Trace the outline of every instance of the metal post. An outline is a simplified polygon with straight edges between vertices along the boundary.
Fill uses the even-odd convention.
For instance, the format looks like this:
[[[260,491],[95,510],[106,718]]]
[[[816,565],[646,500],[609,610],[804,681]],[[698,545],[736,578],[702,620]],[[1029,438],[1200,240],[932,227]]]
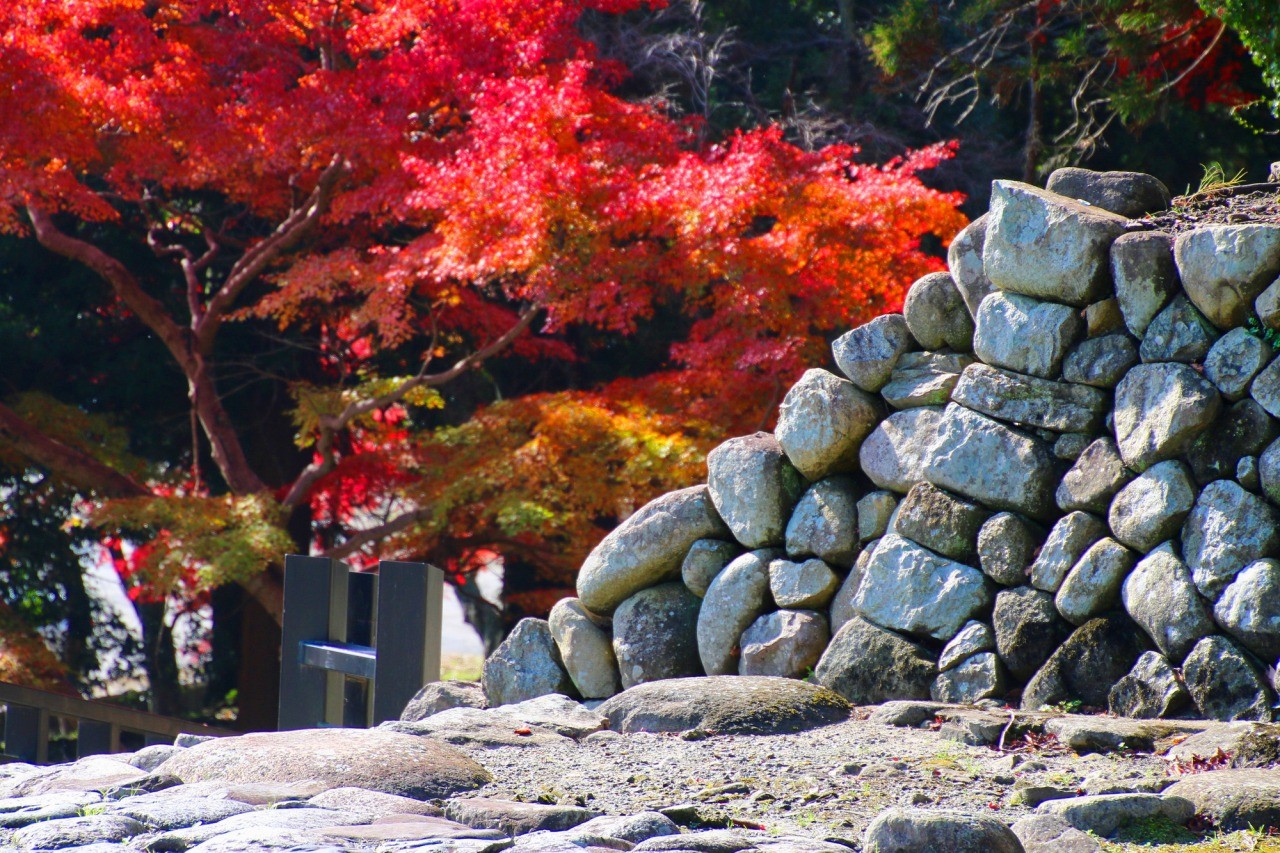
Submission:
[[[398,718],[407,703],[424,684],[440,680],[443,574],[439,568],[418,563],[385,561],[380,563],[376,623],[376,661],[371,725]]]
[[[342,725],[343,674],[304,666],[302,661],[303,643],[309,641],[345,642],[347,629],[348,568],[337,560],[289,555],[285,562],[285,585],[282,624],[282,646],[278,730],[310,728],[320,725]]]

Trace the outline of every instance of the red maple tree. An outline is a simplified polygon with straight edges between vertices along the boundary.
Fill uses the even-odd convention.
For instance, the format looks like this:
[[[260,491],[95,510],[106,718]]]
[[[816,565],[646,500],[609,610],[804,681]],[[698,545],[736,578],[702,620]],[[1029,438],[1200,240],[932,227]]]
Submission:
[[[130,581],[158,594],[238,581],[272,614],[280,614],[279,551],[290,546],[353,559],[426,555],[461,570],[496,552],[564,581],[606,525],[659,492],[699,479],[704,450],[724,435],[767,424],[782,390],[806,366],[824,362],[826,340],[854,323],[899,305],[906,284],[941,263],[920,249],[925,234],[947,241],[963,223],[955,196],[927,189],[916,176],[950,154],[940,145],[879,166],[859,162],[854,148],[801,151],[767,128],[704,146],[698,127],[614,94],[626,70],[601,60],[575,27],[584,10],[620,14],[641,0],[369,0],[81,0],[72,4],[20,0],[0,8],[0,225],[96,272],[113,311],[145,325],[185,377],[200,448],[217,470],[175,476],[124,468],[49,412],[52,401],[0,403],[0,447],[94,497],[98,525],[153,541],[129,567]],[[312,458],[285,481],[272,481],[252,464],[218,378],[228,322],[278,327],[313,340],[315,364],[290,382],[298,440]],[[435,422],[452,384],[490,359],[571,360],[593,357],[573,344],[572,329],[623,336],[679,316],[665,365],[589,387],[527,395]],[[112,251],[122,234],[166,264],[131,265]],[[287,535],[301,515],[310,541]]]

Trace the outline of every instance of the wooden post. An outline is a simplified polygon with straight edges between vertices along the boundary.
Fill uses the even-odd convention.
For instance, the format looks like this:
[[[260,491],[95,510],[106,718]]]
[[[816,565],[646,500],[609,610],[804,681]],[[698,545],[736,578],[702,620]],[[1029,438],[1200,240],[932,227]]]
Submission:
[[[80,720],[78,724],[77,741],[77,758],[90,755],[116,753],[120,751],[120,727],[112,723],[89,720]]]
[[[304,666],[301,659],[303,641],[345,642],[347,630],[348,567],[337,560],[289,555],[285,562],[285,582],[282,627],[282,644],[278,730],[310,728],[325,724],[339,726],[343,724],[343,673]]]
[[[379,570],[376,622],[376,673],[373,686],[373,708],[370,726],[398,718],[407,703],[423,685],[440,679],[443,573],[439,568],[418,563],[382,561]]]
[[[41,707],[25,706],[10,702],[7,705],[4,736],[6,753],[28,763],[43,764],[48,762],[49,720],[46,711]]]

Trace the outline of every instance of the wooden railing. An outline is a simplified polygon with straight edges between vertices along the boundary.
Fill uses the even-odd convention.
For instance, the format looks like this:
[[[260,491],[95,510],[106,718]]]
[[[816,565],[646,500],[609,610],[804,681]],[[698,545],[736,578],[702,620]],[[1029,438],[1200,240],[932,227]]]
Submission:
[[[344,563],[324,558],[290,556],[286,558],[278,726],[279,730],[334,726],[368,726],[396,718],[422,685],[439,679],[442,617],[443,575],[440,569],[420,563],[382,561],[376,574],[351,571]]]
[[[235,734],[231,731],[132,709],[107,702],[91,700],[33,688],[0,682],[0,703],[6,707],[4,723],[4,751],[7,756],[23,761],[40,764],[49,762],[50,718],[59,718],[77,721],[76,756],[120,752],[122,731],[140,735],[144,744],[171,743],[180,734],[219,736]]]

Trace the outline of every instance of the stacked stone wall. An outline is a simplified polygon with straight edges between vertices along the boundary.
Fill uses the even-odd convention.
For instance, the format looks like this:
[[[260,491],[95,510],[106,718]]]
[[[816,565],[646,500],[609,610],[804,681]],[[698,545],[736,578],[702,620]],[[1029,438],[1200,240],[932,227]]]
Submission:
[[[610,533],[582,565],[575,598],[558,603],[547,624],[529,620],[485,666],[491,704],[560,689],[598,699],[643,682],[705,673],[809,677],[859,704],[914,697],[967,703],[1019,696],[1023,709],[1074,702],[1140,717],[1195,715],[1218,719],[1272,720],[1280,629],[1280,365],[1264,329],[1280,327],[1280,223],[1193,224],[1160,231],[1170,193],[1150,175],[1067,170],[1054,173],[1046,190],[1013,181],[995,181],[990,211],[959,233],[948,250],[948,271],[924,276],[909,289],[902,313],[879,317],[833,342],[833,368],[807,371],[781,402],[776,431],[731,439],[709,454],[707,483],[655,499]]]

